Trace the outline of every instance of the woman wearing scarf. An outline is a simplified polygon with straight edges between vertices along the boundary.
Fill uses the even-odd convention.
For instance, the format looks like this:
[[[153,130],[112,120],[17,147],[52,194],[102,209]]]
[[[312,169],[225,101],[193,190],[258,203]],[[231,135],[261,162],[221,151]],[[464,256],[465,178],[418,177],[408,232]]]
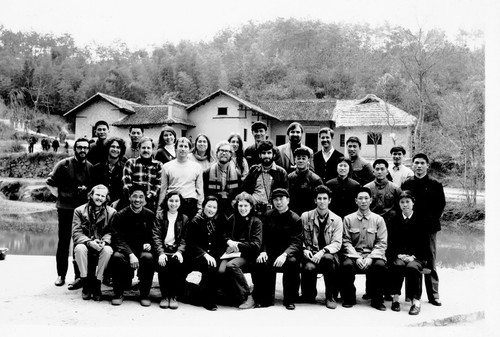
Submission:
[[[203,170],[208,169],[215,160],[214,154],[212,153],[210,140],[207,136],[203,134],[199,134],[195,139],[193,151],[188,155],[188,159],[189,159],[200,164]]]

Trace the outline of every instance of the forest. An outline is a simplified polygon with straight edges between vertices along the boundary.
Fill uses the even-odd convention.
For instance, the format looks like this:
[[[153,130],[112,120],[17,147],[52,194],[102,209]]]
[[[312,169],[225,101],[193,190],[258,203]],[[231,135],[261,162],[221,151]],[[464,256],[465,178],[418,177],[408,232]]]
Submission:
[[[435,157],[450,158],[443,165],[453,162],[466,171],[476,170],[475,179],[484,180],[484,126],[485,54],[484,37],[482,31],[462,31],[452,40],[442,31],[436,29],[411,31],[402,27],[389,25],[379,26],[340,24],[292,19],[278,19],[262,23],[247,22],[237,27],[221,30],[209,41],[182,41],[176,44],[166,42],[148,50],[131,50],[121,41],[108,46],[98,45],[78,47],[70,34],[58,36],[29,32],[14,32],[0,25],[0,101],[4,118],[26,121],[40,120],[39,115],[61,115],[98,92],[145,104],[162,104],[173,98],[189,105],[220,88],[226,90],[252,102],[268,99],[357,99],[371,93],[417,117],[414,136],[416,149],[429,152]]]

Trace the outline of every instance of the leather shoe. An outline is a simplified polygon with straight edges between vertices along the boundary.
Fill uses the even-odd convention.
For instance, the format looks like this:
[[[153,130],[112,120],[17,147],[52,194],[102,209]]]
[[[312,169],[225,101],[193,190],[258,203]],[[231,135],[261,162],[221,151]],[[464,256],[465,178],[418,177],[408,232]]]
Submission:
[[[442,306],[442,302],[438,299],[431,299],[433,300],[429,300],[429,304],[430,303],[435,306]]]
[[[413,304],[410,309],[409,311],[409,315],[418,315],[420,312],[420,308],[421,310],[420,306],[415,306],[417,305]]]
[[[391,306],[391,310],[397,312],[401,311],[400,310],[400,302],[392,302]]]
[[[253,295],[249,295],[246,300],[246,301],[241,304],[241,305],[237,308],[242,310],[254,308],[256,305],[256,304],[252,296]]]
[[[65,279],[62,277],[60,276],[59,275],[54,283],[56,287],[57,286],[59,287],[65,284]]]
[[[326,307],[329,309],[336,309],[337,305],[336,301],[332,298],[326,300]]]
[[[266,302],[260,303],[256,302],[255,304],[255,308],[265,308],[269,307],[274,306],[274,303],[272,302]]]
[[[218,308],[216,304],[214,303],[206,303],[203,305],[206,310],[212,311],[216,311]]]
[[[372,300],[371,307],[372,307],[376,309],[381,311],[385,311],[386,309],[385,304],[384,306],[383,302],[373,302]]]
[[[140,301],[141,306],[148,307],[151,305],[151,300],[148,298],[141,298]]]
[[[371,295],[367,293],[366,293],[362,295],[362,299],[365,300],[371,299]]]
[[[288,303],[284,304],[284,305],[287,310],[295,310],[295,306],[296,307],[294,303]]]
[[[170,309],[174,309],[174,310],[178,308],[178,303],[175,297],[169,299],[169,307]]]
[[[75,290],[79,289],[83,287],[83,283],[81,279],[82,278],[76,278],[72,283],[68,284],[68,290]]]
[[[167,309],[169,306],[169,299],[165,298],[161,300],[159,306],[163,309]]]
[[[111,304],[114,306],[118,306],[122,304],[124,299],[124,296],[122,295],[117,295],[112,299]]]
[[[353,302],[349,301],[345,301],[342,303],[342,307],[347,308],[351,308],[356,304]]]

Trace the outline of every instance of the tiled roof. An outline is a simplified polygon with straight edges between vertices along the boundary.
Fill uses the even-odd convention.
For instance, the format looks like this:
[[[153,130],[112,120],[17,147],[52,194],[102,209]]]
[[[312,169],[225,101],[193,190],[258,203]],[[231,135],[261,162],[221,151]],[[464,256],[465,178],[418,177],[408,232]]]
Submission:
[[[382,100],[374,95],[368,95],[361,100],[338,100],[334,113],[336,127],[372,126],[385,126],[389,125],[394,126],[409,126],[415,124],[417,118],[404,111]]]
[[[99,99],[103,99],[107,101],[125,113],[131,114],[135,112],[135,108],[142,105],[137,103],[130,101],[114,97],[106,94],[101,93],[97,93],[79,105],[64,114],[66,116],[77,112],[89,104]]]
[[[317,99],[315,100],[291,100],[269,101],[261,101],[257,103],[265,110],[268,111],[282,121],[333,121],[333,114],[336,104],[336,100],[323,100]]]
[[[168,117],[168,105],[146,106],[142,105],[135,108],[135,114],[129,115],[114,123],[111,125],[117,126],[121,126],[140,125],[144,126],[149,125],[179,124],[182,124],[188,126],[196,126],[187,120],[182,119],[177,117],[171,118]]]
[[[222,94],[229,96],[237,101],[241,104],[254,111],[273,118],[278,118],[267,111],[264,110],[260,107],[243,99],[242,99],[237,96],[220,89],[215,92],[209,95],[187,107],[187,111],[189,112],[202,105],[206,103],[216,97]]]

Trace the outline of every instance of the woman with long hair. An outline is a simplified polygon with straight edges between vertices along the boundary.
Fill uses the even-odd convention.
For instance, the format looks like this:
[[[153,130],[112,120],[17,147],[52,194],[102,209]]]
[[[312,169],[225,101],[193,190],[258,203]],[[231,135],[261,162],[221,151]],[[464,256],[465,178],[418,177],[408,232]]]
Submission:
[[[203,134],[199,134],[196,138],[194,144],[193,150],[188,156],[189,159],[200,164],[203,170],[207,169],[215,161],[215,157],[211,149],[211,143],[208,137]]]
[[[154,159],[158,160],[164,164],[176,158],[175,146],[176,138],[176,133],[174,129],[169,126],[165,126],[162,130],[159,137],[158,144],[158,149],[155,155]]]
[[[248,174],[249,168],[246,158],[244,156],[243,146],[243,142],[241,136],[235,133],[231,133],[227,141],[232,145],[234,155],[232,159],[235,162],[237,170],[241,173],[241,179],[244,180]]]
[[[172,191],[167,194],[159,208],[156,217],[152,233],[154,249],[156,255],[158,275],[162,299],[160,303],[161,308],[178,309],[177,297],[182,290],[184,280],[186,276],[183,266],[184,257],[183,257],[186,247],[185,236],[188,219],[186,215],[179,213],[183,198],[178,191]]]
[[[214,196],[208,196],[203,201],[201,211],[193,217],[188,226],[187,236],[186,240],[188,248],[188,254],[189,258],[187,263],[188,271],[200,271],[202,275],[202,279],[200,283],[200,287],[202,294],[202,305],[208,310],[213,311],[217,310],[216,300],[217,288],[217,272],[221,254],[221,245],[222,217],[218,218],[218,198]]]
[[[235,209],[235,213],[229,217],[222,235],[222,241],[224,245],[225,251],[221,258],[221,262],[219,268],[219,272],[228,287],[228,294],[235,299],[235,303],[239,306],[246,302],[250,294],[250,289],[244,275],[242,268],[257,259],[262,243],[262,221],[254,214],[255,199],[249,194],[243,191],[235,197],[232,205]]]

